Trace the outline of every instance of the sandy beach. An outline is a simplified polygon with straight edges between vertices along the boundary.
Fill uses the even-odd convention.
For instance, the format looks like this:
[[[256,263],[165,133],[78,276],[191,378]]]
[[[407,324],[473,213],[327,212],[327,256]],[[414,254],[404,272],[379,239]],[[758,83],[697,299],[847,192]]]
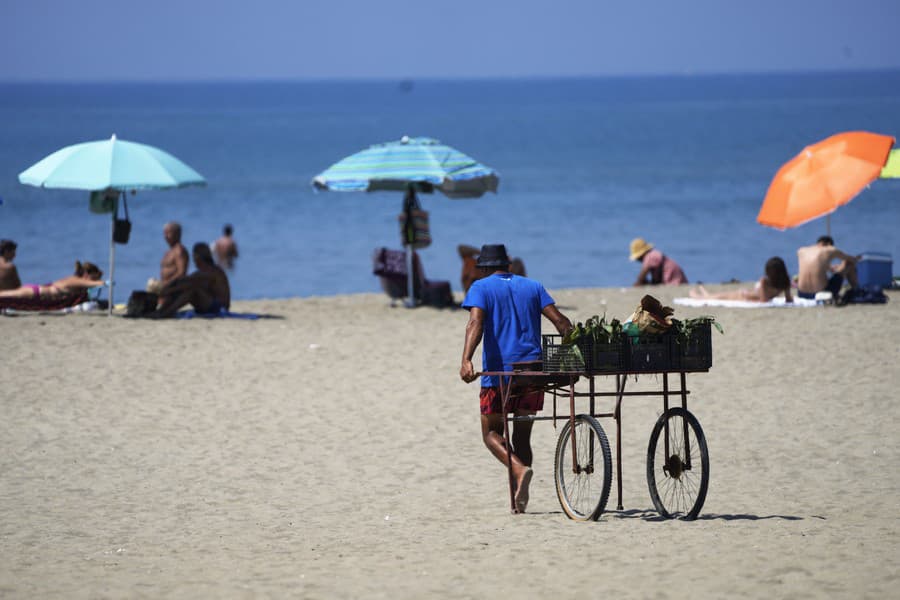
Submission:
[[[900,439],[895,428],[900,421],[900,295],[892,291],[889,304],[780,309],[676,308],[676,318],[714,314],[726,333],[714,333],[712,371],[690,376],[691,408],[705,429],[710,451],[710,488],[702,514],[693,522],[663,520],[654,512],[645,481],[646,441],[662,406],[660,399],[626,399],[622,425],[624,511],[615,510],[615,494],[598,522],[578,523],[566,518],[556,499],[552,471],[557,431],[548,421],[534,426],[535,472],[528,515],[509,514],[505,469],[482,447],[476,387],[459,381],[458,372],[466,311],[392,308],[384,295],[374,294],[236,303],[232,310],[268,316],[258,320],[131,320],[96,314],[0,316],[3,344],[0,494],[0,596],[7,598],[481,598],[498,595],[511,598],[888,598],[900,583]],[[616,289],[550,290],[562,311],[576,321],[600,314],[626,319],[644,290]],[[652,290],[665,304],[688,293],[687,286]],[[653,375],[629,382],[630,389],[659,385]],[[614,444],[614,421],[601,421]]]

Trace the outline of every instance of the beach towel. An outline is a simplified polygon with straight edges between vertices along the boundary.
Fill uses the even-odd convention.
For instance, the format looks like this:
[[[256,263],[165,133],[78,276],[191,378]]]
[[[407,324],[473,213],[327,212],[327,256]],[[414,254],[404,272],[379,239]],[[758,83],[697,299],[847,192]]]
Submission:
[[[719,307],[742,308],[771,308],[776,307],[785,308],[796,307],[800,308],[818,306],[815,300],[794,297],[793,303],[787,303],[783,297],[778,297],[768,302],[760,302],[740,300],[731,300],[711,298],[676,297],[673,302],[679,305],[697,307]]]
[[[97,301],[89,300],[75,305],[56,309],[57,308],[48,309],[42,308],[38,309],[34,308],[22,309],[0,307],[0,314],[12,316],[16,315],[35,314],[67,314],[79,312],[91,312],[100,310],[100,305]]]
[[[4,298],[0,298],[0,310],[11,313],[14,312],[47,312],[58,311],[73,307],[85,303],[88,299],[88,294],[85,292],[80,292],[76,294],[66,294],[52,298],[16,298],[10,297]]]

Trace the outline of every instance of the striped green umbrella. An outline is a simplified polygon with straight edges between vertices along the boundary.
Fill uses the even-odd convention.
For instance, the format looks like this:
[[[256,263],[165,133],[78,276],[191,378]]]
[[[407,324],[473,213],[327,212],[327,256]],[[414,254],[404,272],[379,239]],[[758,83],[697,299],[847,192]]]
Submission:
[[[405,192],[404,209],[408,229],[413,227],[409,210],[418,204],[414,192],[432,192],[436,189],[451,198],[478,198],[488,191],[496,193],[500,177],[495,171],[459,151],[432,138],[403,136],[399,141],[377,144],[341,160],[313,178],[312,183],[316,189],[335,191],[392,191]],[[407,273],[412,274],[412,246],[413,234],[411,230],[405,232],[403,242],[407,250]],[[408,306],[414,306],[413,277],[408,276]]]
[[[313,185],[319,189],[334,191],[404,191],[411,187],[419,191],[429,192],[436,188],[450,198],[472,198],[479,197],[488,191],[496,192],[499,178],[494,170],[481,164],[461,152],[434,139],[424,137],[412,138],[404,136],[401,140],[375,145],[343,159],[312,179]]]

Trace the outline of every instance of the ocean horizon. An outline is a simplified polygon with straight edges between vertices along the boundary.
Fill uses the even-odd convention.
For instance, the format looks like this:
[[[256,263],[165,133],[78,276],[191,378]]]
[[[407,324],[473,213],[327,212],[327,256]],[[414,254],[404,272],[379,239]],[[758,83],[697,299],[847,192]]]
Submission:
[[[116,246],[116,302],[157,274],[165,247],[161,227],[171,219],[184,225],[184,245],[215,240],[225,223],[233,224],[241,255],[231,276],[235,299],[277,298],[381,291],[371,271],[371,255],[378,246],[401,248],[397,218],[402,202],[401,194],[315,192],[310,179],[338,160],[372,144],[413,136],[433,136],[499,171],[499,192],[470,200],[451,200],[438,193],[419,196],[429,214],[433,244],[420,252],[427,278],[448,280],[460,292],[458,244],[505,243],[512,254],[523,258],[529,274],[551,288],[628,286],[639,268],[628,260],[628,242],[643,236],[682,265],[691,283],[758,279],[766,258],[782,255],[792,274],[796,271],[796,250],[826,232],[825,218],[782,232],[761,226],[754,220],[776,169],[806,146],[840,131],[864,130],[896,136],[900,129],[900,71],[790,73],[514,79],[188,82],[6,82],[0,86],[0,234],[19,242],[17,264],[24,281],[42,283],[70,273],[75,260],[89,260],[108,270],[110,217],[88,212],[88,192],[40,189],[18,184],[18,173],[63,146],[111,137],[155,145],[184,161],[206,177],[207,187],[141,192],[127,198],[133,228],[129,244]],[[874,251],[900,256],[900,180],[878,180],[831,216],[831,233],[839,247],[852,254]]]

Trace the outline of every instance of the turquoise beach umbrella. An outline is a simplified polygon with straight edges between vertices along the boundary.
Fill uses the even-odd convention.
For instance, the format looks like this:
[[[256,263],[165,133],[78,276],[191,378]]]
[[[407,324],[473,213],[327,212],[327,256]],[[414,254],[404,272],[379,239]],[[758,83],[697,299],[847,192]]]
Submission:
[[[411,207],[417,205],[416,192],[430,193],[437,189],[450,198],[478,198],[488,191],[496,193],[500,178],[495,171],[459,151],[432,138],[403,136],[399,141],[377,144],[341,160],[313,178],[312,185],[319,190],[364,192],[387,191],[406,192],[404,211],[407,215],[407,227],[412,227],[412,220],[409,216]],[[407,273],[412,275],[412,232],[405,232],[403,242],[406,247]],[[415,306],[412,276],[408,276],[408,293],[407,306]]]
[[[157,148],[147,145],[118,139],[114,135],[108,140],[83,143],[65,147],[48,156],[19,174],[19,181],[24,184],[47,188],[76,189],[93,191],[111,189],[120,191],[146,189],[164,189],[205,184],[204,177],[171,155]]]
[[[19,174],[19,183],[46,188],[113,192],[117,202],[118,196],[130,190],[167,189],[195,185],[205,185],[206,181],[201,175],[173,156],[153,146],[117,139],[114,134],[109,140],[82,143],[65,147],[51,154]],[[114,267],[114,246],[115,216],[117,211],[113,211],[111,228],[109,309],[110,315],[113,307]]]

